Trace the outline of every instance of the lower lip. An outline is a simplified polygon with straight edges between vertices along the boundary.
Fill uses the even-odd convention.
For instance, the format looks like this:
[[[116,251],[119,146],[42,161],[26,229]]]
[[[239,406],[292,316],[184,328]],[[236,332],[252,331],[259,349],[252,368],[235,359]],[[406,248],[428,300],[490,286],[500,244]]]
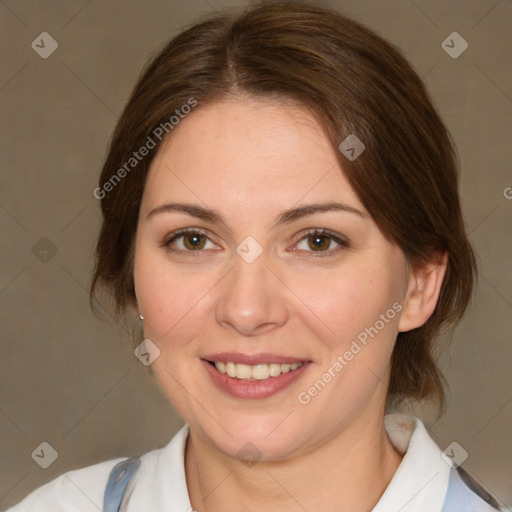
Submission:
[[[301,367],[287,373],[283,373],[276,377],[270,377],[264,380],[253,380],[255,381],[242,380],[230,377],[226,374],[220,373],[215,367],[205,360],[201,360],[204,367],[216,385],[223,391],[236,398],[251,399],[263,399],[274,395],[283,390],[290,385],[304,373],[310,364],[309,362],[304,362]]]

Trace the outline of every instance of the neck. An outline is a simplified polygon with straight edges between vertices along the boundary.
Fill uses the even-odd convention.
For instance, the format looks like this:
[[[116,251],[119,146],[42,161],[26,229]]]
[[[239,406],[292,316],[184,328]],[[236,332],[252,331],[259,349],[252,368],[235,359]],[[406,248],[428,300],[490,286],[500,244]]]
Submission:
[[[305,510],[330,510],[338,512],[371,511],[387,487],[402,460],[402,456],[391,444],[384,428],[383,414],[369,418],[364,413],[355,423],[315,449],[286,460],[278,461],[260,461],[252,466],[247,466],[240,461],[219,452],[216,448],[191,431],[187,443],[185,462],[187,484],[192,507],[198,512],[219,512],[229,510],[244,510],[248,512],[266,510],[294,511]]]

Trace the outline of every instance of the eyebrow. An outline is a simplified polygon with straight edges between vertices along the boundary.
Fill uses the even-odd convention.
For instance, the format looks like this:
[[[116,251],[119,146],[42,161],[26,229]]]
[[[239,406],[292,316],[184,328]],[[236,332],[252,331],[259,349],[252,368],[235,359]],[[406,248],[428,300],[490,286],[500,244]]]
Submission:
[[[330,202],[326,203],[316,203],[290,209],[283,212],[278,216],[273,226],[274,227],[285,224],[289,224],[301,218],[313,215],[313,214],[334,211],[338,211],[355,214],[363,218],[367,218],[367,214],[347,204],[336,202]],[[156,207],[149,212],[146,217],[148,219],[162,213],[179,212],[187,214],[215,224],[227,226],[227,223],[223,216],[217,211],[209,208],[189,203],[166,203]]]

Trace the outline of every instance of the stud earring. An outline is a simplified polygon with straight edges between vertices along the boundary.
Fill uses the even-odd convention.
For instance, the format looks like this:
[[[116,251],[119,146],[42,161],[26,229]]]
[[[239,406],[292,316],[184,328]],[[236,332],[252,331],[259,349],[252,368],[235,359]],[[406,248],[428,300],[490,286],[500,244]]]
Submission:
[[[139,319],[142,321],[144,318],[142,314],[139,314]]]

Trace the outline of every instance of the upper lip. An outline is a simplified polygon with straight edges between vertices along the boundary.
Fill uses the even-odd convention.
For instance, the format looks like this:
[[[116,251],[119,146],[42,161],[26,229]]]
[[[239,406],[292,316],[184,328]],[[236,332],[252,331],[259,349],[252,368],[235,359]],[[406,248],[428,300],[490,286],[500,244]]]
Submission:
[[[308,360],[295,357],[269,353],[247,354],[228,352],[222,352],[209,355],[201,358],[205,360],[215,362],[232,362],[238,364],[255,365],[277,363],[283,364],[304,363]]]

